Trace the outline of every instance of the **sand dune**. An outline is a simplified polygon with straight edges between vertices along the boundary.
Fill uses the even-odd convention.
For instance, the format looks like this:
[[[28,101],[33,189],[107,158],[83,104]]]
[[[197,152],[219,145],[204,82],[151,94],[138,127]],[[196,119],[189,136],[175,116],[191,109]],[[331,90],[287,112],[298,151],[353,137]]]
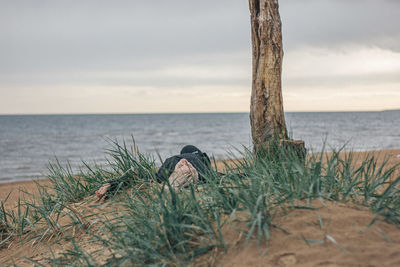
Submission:
[[[400,266],[400,229],[394,225],[383,221],[379,221],[369,227],[370,223],[375,216],[368,208],[350,203],[345,203],[315,200],[310,205],[316,209],[296,209],[287,214],[278,214],[274,221],[276,227],[271,229],[271,238],[259,246],[254,238],[245,248],[245,238],[229,222],[222,228],[225,240],[228,244],[226,251],[216,249],[198,259],[193,265],[203,266],[207,263],[216,266],[358,266]],[[69,248],[71,244],[62,240],[54,244],[51,239],[37,246],[30,242],[14,240],[5,247],[0,249],[0,262],[7,264],[32,265],[32,263],[22,257],[33,259],[46,264],[44,258],[51,256],[49,245],[56,255]],[[15,204],[19,196],[23,196],[19,189],[35,194],[37,191],[35,182],[20,182],[16,183],[0,184],[0,196],[2,200],[12,191],[6,205],[11,208]],[[387,158],[389,167],[400,163],[400,150],[386,150],[388,151],[358,152],[353,155],[361,160],[368,154],[373,155],[380,162]],[[74,204],[74,208],[84,213],[90,208],[96,198],[90,197],[83,202]],[[99,247],[95,244],[87,245],[83,248],[89,253],[94,253]],[[88,240],[88,235],[81,233],[76,236],[83,243]],[[97,256],[104,259],[108,256],[103,253]],[[42,185],[48,181],[40,181]],[[344,152],[341,156],[347,156]],[[398,169],[396,175],[400,175]],[[298,205],[303,206],[305,202]]]

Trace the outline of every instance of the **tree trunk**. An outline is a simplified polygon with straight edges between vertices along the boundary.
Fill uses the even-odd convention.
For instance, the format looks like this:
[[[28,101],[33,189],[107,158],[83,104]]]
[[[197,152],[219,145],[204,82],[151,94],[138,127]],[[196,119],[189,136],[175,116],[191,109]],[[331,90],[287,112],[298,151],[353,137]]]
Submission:
[[[256,152],[263,148],[268,149],[271,142],[276,141],[275,138],[282,140],[288,139],[284,115],[281,85],[281,79],[283,52],[281,22],[279,10],[278,0],[249,0],[249,5],[251,16],[251,22],[253,58],[253,66],[252,87],[250,116],[253,144]]]

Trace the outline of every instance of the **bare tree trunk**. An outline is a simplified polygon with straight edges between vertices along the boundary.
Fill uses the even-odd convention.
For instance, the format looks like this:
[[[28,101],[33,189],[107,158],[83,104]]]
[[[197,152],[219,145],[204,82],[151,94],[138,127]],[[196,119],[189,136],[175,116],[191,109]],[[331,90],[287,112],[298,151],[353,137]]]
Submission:
[[[279,11],[278,0],[249,0],[249,5],[251,16],[252,44],[253,54],[253,67],[252,88],[250,118],[251,122],[252,138],[255,151],[259,151],[263,147],[268,149],[271,142],[276,138],[283,140],[288,139],[284,115],[281,85],[282,62],[283,56],[281,21]]]

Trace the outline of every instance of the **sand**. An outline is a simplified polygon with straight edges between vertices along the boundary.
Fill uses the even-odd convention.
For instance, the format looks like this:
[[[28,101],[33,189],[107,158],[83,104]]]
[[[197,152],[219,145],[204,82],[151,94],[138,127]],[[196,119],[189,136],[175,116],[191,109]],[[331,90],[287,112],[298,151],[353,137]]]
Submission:
[[[295,210],[286,216],[280,216],[275,220],[275,224],[283,227],[285,231],[275,228],[271,230],[271,239],[261,246],[254,240],[245,248],[245,238],[240,236],[237,231],[227,226],[223,234],[231,245],[226,254],[222,253],[217,260],[217,266],[227,266],[231,267],[246,266],[357,266],[400,266],[400,229],[393,225],[383,222],[379,222],[370,227],[367,226],[375,216],[367,208],[355,205],[332,202],[324,202],[314,201],[311,205],[318,210]]]
[[[20,197],[24,201],[24,199],[29,197],[29,195],[24,193],[25,192],[29,193],[30,194],[37,194],[38,190],[37,183],[41,184],[39,185],[44,185],[49,184],[48,180],[38,180],[34,181],[26,181],[6,183],[0,183],[0,200],[4,202],[4,201],[7,197],[7,201],[5,203],[5,207],[8,208],[14,207]]]
[[[245,238],[241,235],[228,223],[223,228],[225,241],[229,243],[226,251],[215,250],[199,258],[195,265],[204,266],[210,264],[214,266],[327,266],[400,266],[400,230],[395,225],[380,221],[368,227],[369,223],[375,216],[368,208],[350,203],[326,202],[315,200],[311,204],[317,210],[294,210],[288,215],[282,214],[277,216],[274,223],[286,230],[284,231],[278,228],[271,228],[271,239],[263,242],[260,247],[256,240],[251,240],[245,248]],[[12,262],[22,266],[33,265],[29,261],[19,258],[24,257],[39,260],[49,256],[48,243],[35,247],[32,243],[15,240],[6,247],[0,249],[0,263],[12,264]],[[3,200],[12,189],[12,192],[7,202],[7,207],[12,207],[17,201],[20,188],[31,193],[37,192],[35,182],[24,182],[0,184],[0,199]],[[360,160],[368,154],[373,155],[380,162],[388,158],[388,167],[400,163],[400,149],[393,150],[354,153]],[[51,245],[54,252],[59,253],[68,248],[71,244],[61,241]],[[87,247],[88,252],[95,250],[96,246]],[[89,237],[82,234],[79,239],[85,240]],[[48,181],[40,181],[42,185]],[[398,170],[396,176],[400,175]]]

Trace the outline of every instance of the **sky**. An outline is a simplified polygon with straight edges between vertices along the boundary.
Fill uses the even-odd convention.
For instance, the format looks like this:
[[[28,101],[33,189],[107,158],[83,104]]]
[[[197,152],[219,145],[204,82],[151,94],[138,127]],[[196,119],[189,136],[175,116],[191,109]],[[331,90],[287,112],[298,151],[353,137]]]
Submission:
[[[251,85],[251,42],[248,0],[115,0],[111,1],[105,0],[0,0],[0,114],[117,113],[214,112],[249,112]],[[284,58],[283,67],[283,98],[285,111],[358,111],[400,109],[400,0],[279,0],[283,29]]]

